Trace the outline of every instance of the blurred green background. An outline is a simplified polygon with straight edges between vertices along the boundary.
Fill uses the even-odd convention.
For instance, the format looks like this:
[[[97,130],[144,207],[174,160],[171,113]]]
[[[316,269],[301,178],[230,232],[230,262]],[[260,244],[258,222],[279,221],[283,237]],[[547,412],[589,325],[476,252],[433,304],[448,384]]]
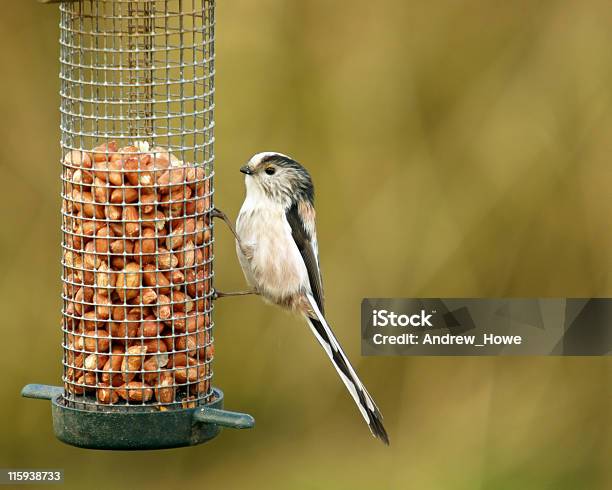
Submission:
[[[65,468],[67,488],[191,488],[366,489],[612,489],[611,364],[608,358],[360,358],[359,305],[364,296],[612,296],[612,229],[609,225],[612,141],[612,10],[608,0],[484,0],[220,1],[217,8],[217,205],[235,217],[243,196],[243,179],[237,168],[255,152],[272,149],[293,155],[311,170],[317,187],[318,230],[329,320],[383,412],[393,445],[388,448],[373,440],[341,383],[302,321],[252,298],[222,300],[217,307],[215,383],[226,391],[227,407],[251,412],[258,424],[251,432],[226,431],[212,443],[195,448],[145,453],[116,453],[80,450],[57,443],[52,434],[48,403],[19,399],[19,389],[27,382],[58,384],[60,369],[58,29],[58,8],[26,0],[5,3],[0,20],[2,72],[0,79],[0,162],[3,177],[0,286],[3,316],[0,467]],[[228,232],[218,227],[216,271],[219,289],[238,289],[244,284]]]

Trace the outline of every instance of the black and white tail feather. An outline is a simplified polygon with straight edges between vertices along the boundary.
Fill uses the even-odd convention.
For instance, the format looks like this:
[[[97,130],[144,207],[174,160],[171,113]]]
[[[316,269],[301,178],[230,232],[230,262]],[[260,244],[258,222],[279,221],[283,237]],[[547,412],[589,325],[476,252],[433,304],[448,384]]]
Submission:
[[[347,388],[368,425],[373,435],[388,445],[390,440],[382,422],[382,416],[374,401],[356,374],[330,327],[319,309],[316,301],[311,294],[307,294],[310,305],[317,319],[304,315],[313,333],[329,357],[343,382]]]

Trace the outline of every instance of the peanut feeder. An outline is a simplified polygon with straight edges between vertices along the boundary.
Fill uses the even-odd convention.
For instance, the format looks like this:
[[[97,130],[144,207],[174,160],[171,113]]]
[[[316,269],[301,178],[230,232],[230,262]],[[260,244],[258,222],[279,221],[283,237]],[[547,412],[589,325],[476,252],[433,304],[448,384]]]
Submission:
[[[251,427],[255,421],[248,415],[223,410],[223,393],[212,386],[214,349],[213,323],[213,211],[214,118],[214,0],[81,0],[60,2],[61,157],[62,201],[62,309],[63,387],[27,385],[22,394],[27,397],[51,399],[55,435],[64,442],[81,447],[109,449],[148,449],[199,444],[217,435],[221,426],[240,428]]]

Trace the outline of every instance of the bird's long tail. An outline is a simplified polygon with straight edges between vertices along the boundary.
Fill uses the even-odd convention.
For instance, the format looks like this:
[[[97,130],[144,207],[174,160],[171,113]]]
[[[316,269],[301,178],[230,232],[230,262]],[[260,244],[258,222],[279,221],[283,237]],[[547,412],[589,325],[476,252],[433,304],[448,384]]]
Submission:
[[[373,435],[388,445],[389,439],[382,422],[382,416],[374,401],[356,374],[354,370],[331,329],[327,323],[314,298],[310,293],[306,295],[316,318],[306,315],[305,316],[313,333],[328,355],[343,382],[350,393],[367,423]]]

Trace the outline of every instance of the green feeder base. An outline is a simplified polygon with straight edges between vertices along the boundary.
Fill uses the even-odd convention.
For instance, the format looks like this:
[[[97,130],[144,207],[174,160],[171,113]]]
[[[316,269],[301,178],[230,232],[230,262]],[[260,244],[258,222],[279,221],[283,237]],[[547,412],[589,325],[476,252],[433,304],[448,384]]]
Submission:
[[[62,387],[31,384],[25,386],[22,391],[23,397],[51,400],[54,432],[58,439],[68,444],[83,448],[113,450],[148,450],[191,446],[203,443],[217,436],[222,427],[239,428],[253,428],[255,421],[251,415],[223,410],[223,392],[214,387],[215,400],[208,404],[197,408],[177,409],[169,409],[165,411],[159,411],[144,407],[140,410],[120,411],[105,407],[100,411],[88,411],[65,406]]]

